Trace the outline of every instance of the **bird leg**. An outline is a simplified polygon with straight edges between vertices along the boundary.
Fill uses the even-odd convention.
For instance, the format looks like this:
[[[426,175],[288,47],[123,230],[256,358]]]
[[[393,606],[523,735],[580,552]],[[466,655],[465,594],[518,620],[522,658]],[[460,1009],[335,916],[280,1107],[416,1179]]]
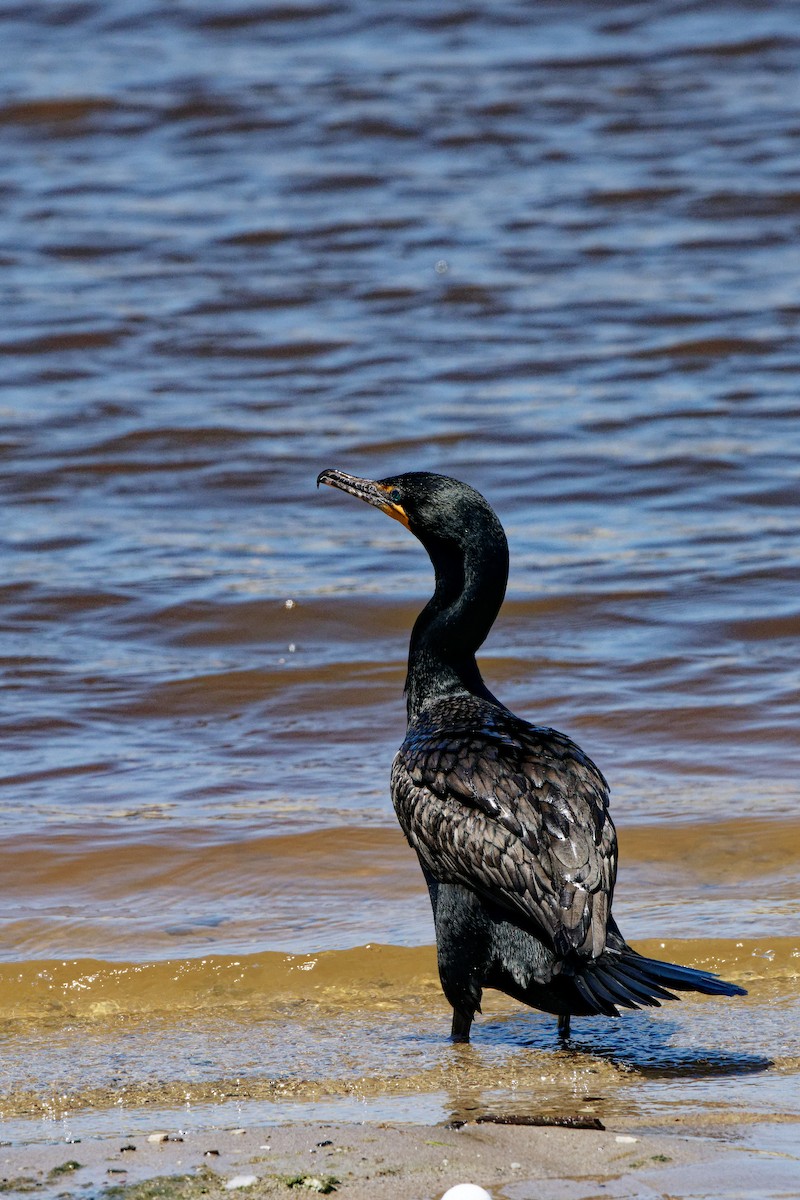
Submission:
[[[474,1014],[467,1014],[462,1011],[454,1008],[451,1032],[451,1040],[456,1043],[468,1043],[470,1039],[470,1030]]]
[[[570,1037],[570,1014],[563,1014],[558,1017],[558,1035],[561,1040],[566,1042]]]

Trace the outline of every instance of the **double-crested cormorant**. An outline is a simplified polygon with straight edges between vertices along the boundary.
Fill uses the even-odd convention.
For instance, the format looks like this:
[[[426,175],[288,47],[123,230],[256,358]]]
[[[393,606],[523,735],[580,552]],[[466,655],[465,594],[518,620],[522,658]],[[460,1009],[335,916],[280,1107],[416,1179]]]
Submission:
[[[472,487],[440,475],[415,471],[374,482],[328,469],[317,480],[362,499],[403,523],[425,546],[435,570],[435,592],[412,628],[406,684],[408,728],[392,767],[391,792],[399,822],[422,867],[433,906],[440,978],[445,996],[453,1007],[452,1038],[466,1042],[485,987],[496,988],[531,1006],[558,1015],[561,1036],[569,1036],[570,1015],[618,1015],[618,1007],[659,1006],[662,999],[677,999],[671,989],[729,996],[745,994],[743,989],[706,972],[643,957],[626,944],[610,912],[617,867],[617,836],[608,811],[608,787],[601,772],[573,741],[559,731],[530,724],[514,715],[486,688],[474,658],[502,606],[508,574],[508,548],[503,528],[489,503]]]

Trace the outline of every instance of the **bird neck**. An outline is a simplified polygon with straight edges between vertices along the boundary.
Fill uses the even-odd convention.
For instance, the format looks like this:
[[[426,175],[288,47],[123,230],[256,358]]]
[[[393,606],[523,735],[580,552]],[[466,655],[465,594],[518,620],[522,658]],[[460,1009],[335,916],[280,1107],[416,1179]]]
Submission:
[[[417,618],[411,636],[406,684],[408,719],[412,721],[428,703],[443,696],[470,693],[495,703],[500,703],[485,686],[474,655],[489,633],[504,600],[508,571],[508,553],[506,541],[498,522],[500,537],[494,537],[490,545],[471,550],[444,544],[426,544],[435,572],[435,588],[433,596]]]

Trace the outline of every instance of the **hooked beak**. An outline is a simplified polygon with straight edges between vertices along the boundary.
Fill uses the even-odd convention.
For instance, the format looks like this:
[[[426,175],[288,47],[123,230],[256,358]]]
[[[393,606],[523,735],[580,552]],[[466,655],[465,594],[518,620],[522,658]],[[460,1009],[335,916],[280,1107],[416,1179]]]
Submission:
[[[405,527],[409,528],[408,516],[402,506],[390,499],[392,487],[379,482],[357,477],[336,469],[328,469],[321,472],[317,479],[317,486],[325,484],[348,493],[378,508],[383,512],[401,522]]]

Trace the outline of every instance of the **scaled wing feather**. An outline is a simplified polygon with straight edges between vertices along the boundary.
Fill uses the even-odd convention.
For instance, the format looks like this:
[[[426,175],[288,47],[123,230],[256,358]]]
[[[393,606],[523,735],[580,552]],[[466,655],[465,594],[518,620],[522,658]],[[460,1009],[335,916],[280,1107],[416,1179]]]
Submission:
[[[425,869],[441,882],[459,883],[476,892],[552,945],[559,955],[599,956],[605,947],[607,921],[615,882],[617,855],[616,834],[608,812],[608,789],[602,774],[574,743],[556,731],[532,726],[507,711],[472,695],[432,703],[410,727],[392,767],[392,795],[400,824]]]

